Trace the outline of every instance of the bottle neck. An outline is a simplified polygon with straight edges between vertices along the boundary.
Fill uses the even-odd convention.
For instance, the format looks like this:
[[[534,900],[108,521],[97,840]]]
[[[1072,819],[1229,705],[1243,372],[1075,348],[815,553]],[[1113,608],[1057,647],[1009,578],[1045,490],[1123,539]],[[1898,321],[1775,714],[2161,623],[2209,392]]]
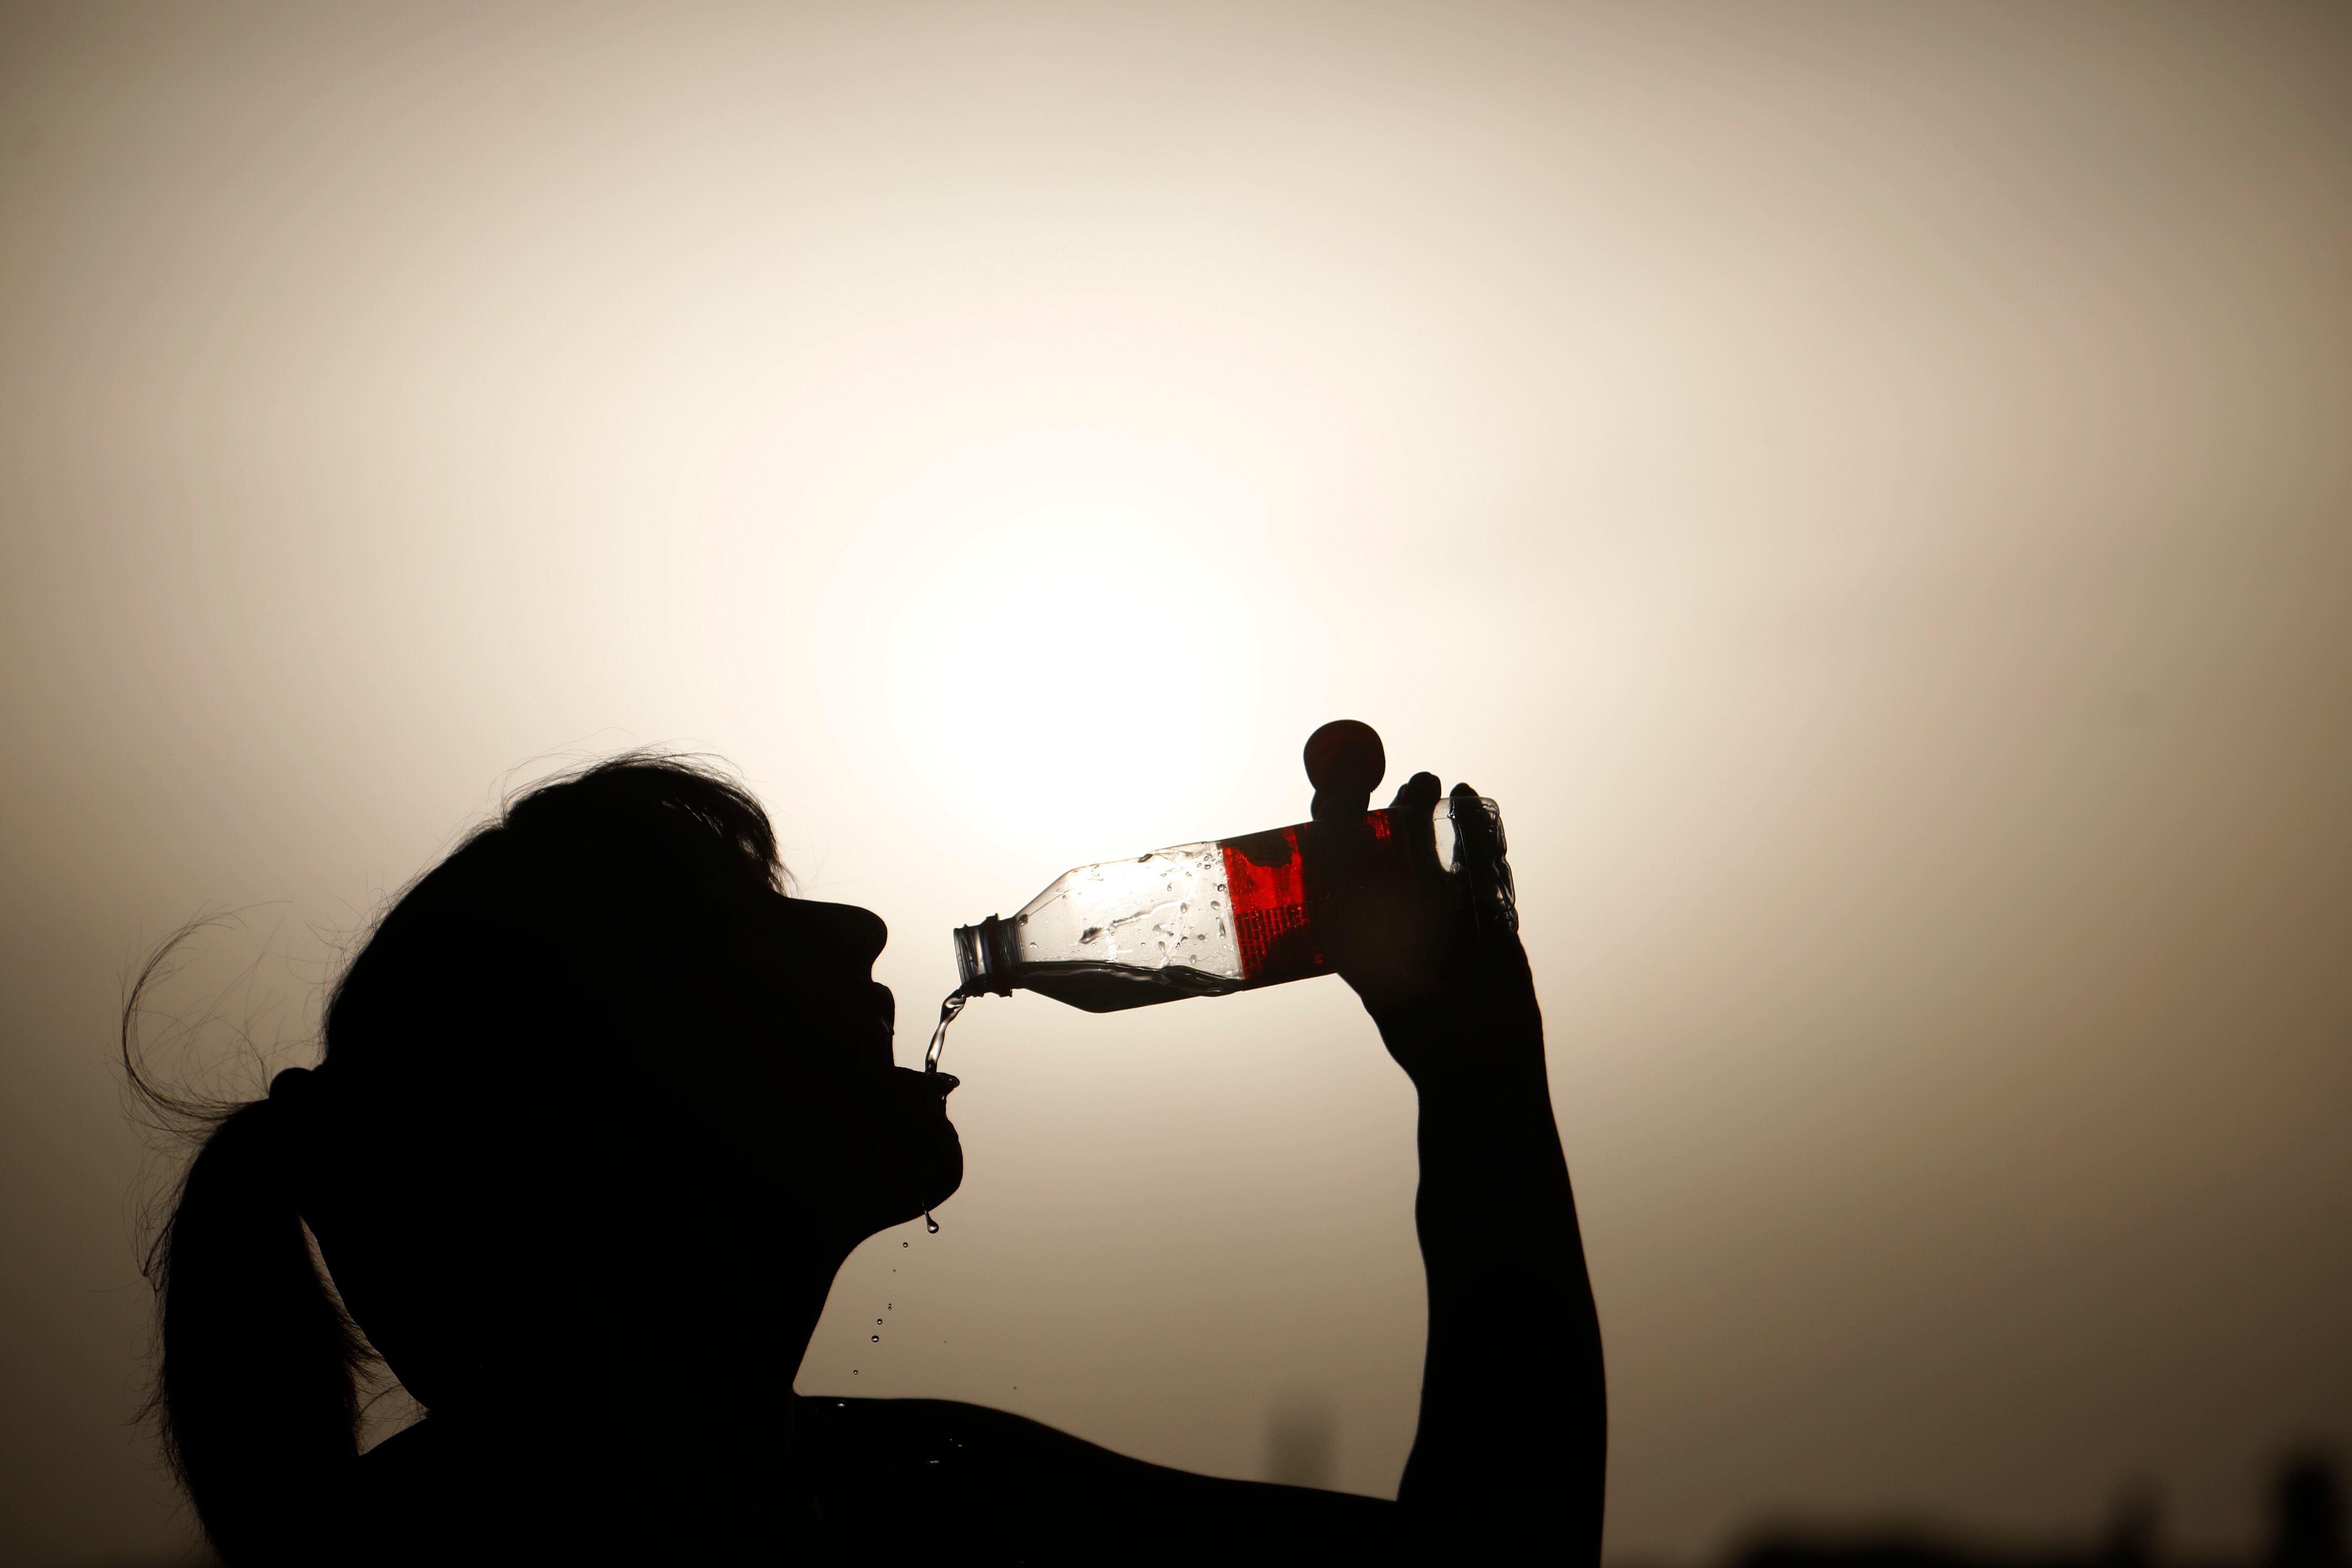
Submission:
[[[1013,926],[992,914],[977,925],[956,928],[954,937],[960,976],[959,992],[969,994],[986,993],[1010,996],[1014,984]]]

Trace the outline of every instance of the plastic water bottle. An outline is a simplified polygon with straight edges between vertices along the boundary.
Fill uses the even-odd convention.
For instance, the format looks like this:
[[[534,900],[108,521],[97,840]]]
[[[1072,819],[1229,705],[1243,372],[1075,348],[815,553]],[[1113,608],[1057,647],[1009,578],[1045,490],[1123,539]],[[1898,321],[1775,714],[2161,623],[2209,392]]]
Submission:
[[[1108,1012],[1200,995],[1221,995],[1301,979],[1329,972],[1314,916],[1328,891],[1317,873],[1316,848],[1323,826],[1309,822],[1224,839],[1182,845],[1074,868],[1056,879],[1010,919],[990,918],[953,932],[961,982],[951,1000],[1024,988],[1091,1012]],[[1469,836],[1457,831],[1451,798],[1437,803],[1426,840],[1379,810],[1365,818],[1372,853],[1429,853],[1439,869],[1463,880],[1462,896],[1484,899],[1479,917],[1517,925],[1499,811],[1492,800],[1479,800],[1491,833]],[[1308,773],[1318,789],[1370,790],[1386,769],[1379,738],[1367,725],[1344,721],[1319,730],[1307,746]],[[1491,859],[1475,868],[1463,863],[1465,846],[1491,845]]]

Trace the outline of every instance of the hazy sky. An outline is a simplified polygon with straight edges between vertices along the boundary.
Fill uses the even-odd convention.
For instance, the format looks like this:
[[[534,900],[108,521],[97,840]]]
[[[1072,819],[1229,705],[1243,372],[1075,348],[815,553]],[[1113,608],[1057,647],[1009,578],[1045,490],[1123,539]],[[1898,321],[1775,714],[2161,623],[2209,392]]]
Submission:
[[[1398,767],[1467,778],[1504,805],[1611,1361],[1612,1558],[1702,1559],[1761,1519],[1939,1516],[2010,1537],[2088,1534],[2124,1487],[2159,1487],[2174,1546],[2242,1550],[2279,1447],[2352,1425],[2352,15],[2340,6],[1183,5],[11,6],[0,13],[0,1558],[33,1565],[169,1558],[189,1529],[132,1428],[148,1301],[134,1268],[142,1145],[121,1118],[110,1033],[125,965],[201,909],[247,910],[167,1000],[193,1025],[246,967],[187,1060],[236,1068],[232,1025],[295,1062],[329,953],[508,789],[573,759],[644,742],[717,751],[769,802],[804,891],[881,911],[909,1063],[953,972],[948,929],[1020,904],[1067,865],[1302,817],[1298,743],[1328,717],[1372,721]],[[951,1045],[971,1174],[935,1237],[893,1231],[851,1261],[801,1386],[985,1399],[1158,1461],[1260,1476],[1276,1426],[1329,1419],[1334,1484],[1388,1493],[1411,1438],[1423,1331],[1408,1089],[1337,981],[1114,1017],[985,998]],[[1494,1374],[1536,1326],[1494,1302]],[[691,1043],[647,1042],[647,1073],[694,1071]]]

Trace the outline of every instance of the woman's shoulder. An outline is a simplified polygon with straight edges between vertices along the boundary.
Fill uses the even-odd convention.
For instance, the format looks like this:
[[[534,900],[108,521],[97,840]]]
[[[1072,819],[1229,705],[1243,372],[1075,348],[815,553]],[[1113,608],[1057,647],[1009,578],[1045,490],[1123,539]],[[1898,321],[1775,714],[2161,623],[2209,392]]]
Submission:
[[[419,1563],[558,1563],[582,1565],[612,1561],[615,1525],[609,1506],[583,1479],[545,1463],[542,1447],[443,1418],[427,1417],[394,1434],[346,1465],[338,1481],[307,1502],[308,1523],[294,1560],[323,1568],[411,1568]]]
[[[1356,1495],[1201,1475],[1130,1458],[1032,1419],[982,1405],[940,1400],[824,1397],[798,1401],[798,1443],[836,1541],[891,1542],[911,1557],[935,1542],[982,1561],[1150,1561],[1213,1552],[1249,1559],[1260,1552],[1348,1550],[1360,1559],[1381,1560],[1395,1542],[1394,1504]]]
[[[1380,1563],[1403,1554],[1395,1505],[1355,1495],[1201,1475],[1130,1458],[1027,1417],[981,1405],[946,1400],[796,1398],[793,1416],[799,1486],[778,1491],[774,1529],[820,1561],[859,1563],[1143,1563],[1346,1553],[1356,1562]],[[387,1440],[349,1466],[345,1482],[317,1500],[300,1561],[353,1568],[426,1563],[588,1563],[611,1561],[621,1539],[608,1505],[580,1475],[536,1462],[530,1447],[445,1420],[427,1419]]]

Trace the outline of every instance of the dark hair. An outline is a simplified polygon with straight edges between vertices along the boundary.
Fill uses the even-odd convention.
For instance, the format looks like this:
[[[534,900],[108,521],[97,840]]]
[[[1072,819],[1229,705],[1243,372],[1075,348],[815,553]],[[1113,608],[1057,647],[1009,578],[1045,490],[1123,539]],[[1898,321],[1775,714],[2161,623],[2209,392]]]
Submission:
[[[568,1077],[590,1079],[615,1040],[722,988],[696,984],[724,955],[723,912],[783,886],[772,826],[744,789],[697,760],[632,753],[529,790],[398,897],[343,973],[330,997],[320,1071],[280,1073],[263,1100],[223,1102],[162,1088],[145,1069],[137,1029],[144,998],[182,939],[165,943],[131,984],[123,1010],[122,1055],[131,1089],[152,1124],[198,1142],[144,1264],[159,1303],[160,1356],[149,1412],[158,1417],[163,1451],[221,1559],[232,1568],[287,1561],[297,1547],[310,1502],[356,1454],[361,1382],[374,1342],[428,1406],[453,1379],[432,1319],[439,1299],[402,1294],[408,1275],[462,1272],[483,1254],[440,1251],[420,1270],[407,1255],[370,1266],[384,1212],[320,1145],[313,1117],[429,1123],[429,1139],[459,1148],[482,1133],[450,1100],[520,1104],[517,1093],[546,1097],[551,1040],[572,1047]],[[340,1297],[321,1265],[356,1259]],[[467,1095],[448,1093],[452,1054],[464,1068]],[[408,1232],[441,1237],[446,1226],[411,1224]],[[457,1235],[448,1247],[493,1245]]]

